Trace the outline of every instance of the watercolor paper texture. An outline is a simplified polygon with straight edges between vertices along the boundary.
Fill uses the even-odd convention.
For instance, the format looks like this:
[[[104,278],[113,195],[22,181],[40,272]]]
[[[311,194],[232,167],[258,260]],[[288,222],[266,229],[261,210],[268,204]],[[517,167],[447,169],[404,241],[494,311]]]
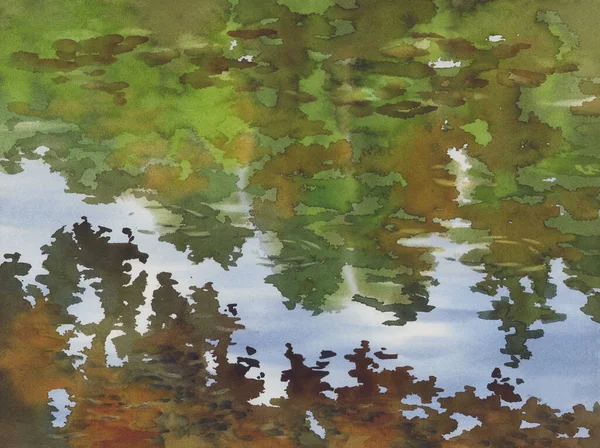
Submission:
[[[1,0],[0,5],[0,448],[203,448],[213,447],[398,448],[532,447],[597,448],[600,444],[600,6],[599,0]]]

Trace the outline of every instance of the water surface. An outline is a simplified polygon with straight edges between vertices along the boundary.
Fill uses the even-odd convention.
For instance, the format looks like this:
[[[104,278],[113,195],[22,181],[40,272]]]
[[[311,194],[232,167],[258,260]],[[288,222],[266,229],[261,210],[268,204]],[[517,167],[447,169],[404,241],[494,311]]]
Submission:
[[[260,0],[41,2],[16,0],[0,4],[0,291],[0,445],[8,447],[364,447],[597,447],[599,434],[600,210],[600,164],[597,148],[600,135],[600,53],[596,33],[599,4],[594,0],[400,0]]]

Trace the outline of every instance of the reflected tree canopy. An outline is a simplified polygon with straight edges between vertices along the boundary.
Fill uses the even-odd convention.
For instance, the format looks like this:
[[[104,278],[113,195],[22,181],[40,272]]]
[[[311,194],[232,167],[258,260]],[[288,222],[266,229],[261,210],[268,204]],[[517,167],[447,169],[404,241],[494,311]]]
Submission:
[[[27,160],[39,160],[66,180],[67,192],[81,194],[89,204],[108,204],[131,196],[151,210],[159,226],[158,240],[170,244],[196,264],[211,260],[227,271],[239,263],[244,243],[258,235],[263,240],[271,273],[264,281],[278,289],[288,309],[302,308],[316,315],[338,311],[356,302],[387,314],[386,326],[406,326],[433,310],[431,291],[445,280],[438,263],[449,243],[465,249],[455,261],[482,275],[470,288],[481,299],[479,318],[496,321],[505,336],[506,371],[533,357],[531,341],[544,337],[543,326],[570,318],[559,310],[561,283],[587,297],[581,313],[600,323],[600,158],[597,147],[600,136],[600,52],[595,31],[600,7],[596,0],[312,0],[172,0],[101,0],[93,2],[10,0],[0,5],[0,176],[20,173]],[[346,356],[358,385],[340,389],[327,385],[324,359],[309,367],[302,355],[280,342],[292,367],[281,374],[288,393],[272,407],[250,403],[262,394],[261,353],[235,359],[228,355],[234,331],[244,331],[238,317],[223,309],[211,284],[200,285],[188,296],[179,291],[175,274],[164,272],[151,279],[144,269],[148,256],[134,243],[135,229],[123,229],[125,243],[113,241],[109,230],[83,221],[57,231],[40,253],[44,269],[30,285],[20,280],[31,268],[18,253],[8,253],[0,267],[1,390],[3,401],[0,433],[10,447],[18,437],[52,446],[143,446],[387,446],[586,446],[586,439],[557,439],[558,434],[575,435],[578,425],[597,432],[597,412],[576,407],[574,413],[560,415],[531,398],[518,410],[505,407],[516,386],[494,377],[488,398],[480,398],[471,390],[437,400],[444,410],[428,406],[438,395],[434,379],[422,383],[402,367],[379,368],[367,342]],[[52,430],[47,391],[65,389],[75,404],[64,428]],[[453,412],[476,417],[482,425],[456,438],[443,438],[456,428]],[[96,297],[103,311],[103,319],[81,319],[79,311],[88,297]],[[397,411],[420,408],[428,418],[409,419]],[[326,431],[323,439],[310,427],[307,411]],[[416,394],[423,404],[407,405],[402,400]],[[559,265],[566,280],[554,279],[551,270]],[[520,430],[522,420],[541,425]]]
[[[195,288],[186,296],[176,290],[177,281],[168,271],[158,274],[151,296],[152,315],[141,325],[138,319],[144,306],[149,277],[144,269],[133,275],[133,264],[145,264],[149,258],[136,246],[131,229],[122,229],[129,242],[114,242],[107,227],[94,228],[85,218],[70,230],[63,228],[55,233],[51,244],[43,247],[45,275],[37,276],[38,286],[25,285],[20,279],[31,268],[16,254],[7,254],[0,267],[2,307],[7,311],[1,342],[0,359],[3,410],[10,409],[2,418],[2,439],[5,446],[55,446],[92,447],[212,446],[360,446],[397,446],[401,444],[448,447],[461,446],[591,446],[599,428],[598,409],[590,410],[581,405],[562,415],[533,397],[525,400],[518,394],[519,380],[503,377],[500,368],[492,371],[487,396],[476,395],[473,386],[447,397],[433,376],[421,381],[411,374],[412,367],[393,366],[396,355],[383,350],[374,351],[367,340],[345,357],[354,385],[334,388],[327,382],[328,366],[335,353],[323,347],[320,358],[310,362],[289,343],[279,342],[290,366],[280,374],[286,386],[284,396],[271,400],[271,406],[251,403],[263,393],[265,373],[261,369],[261,352],[246,346],[246,356],[232,356],[232,333],[245,330],[237,314],[221,304],[211,283]],[[66,422],[59,426],[47,410],[49,392],[59,389],[68,393]],[[72,310],[90,288],[100,301],[103,315],[86,321]],[[449,437],[457,428],[456,413],[478,419],[478,426],[456,437]],[[516,326],[517,338],[508,342],[507,353],[526,357],[519,345],[520,329]],[[76,339],[89,336],[89,342],[78,351],[71,350]],[[588,430],[591,438],[571,439],[582,427]],[[540,424],[534,428],[520,428],[523,422]],[[28,295],[35,303],[29,304],[23,299]],[[35,431],[30,430],[32,420],[36,423]],[[117,349],[111,356],[110,346]],[[309,418],[317,422],[317,430]]]
[[[359,288],[349,296],[382,309],[394,310],[399,325],[428,310],[428,287],[436,281],[431,248],[405,247],[400,241],[434,233],[451,236],[446,222],[467,221],[470,228],[461,239],[486,245],[463,261],[483,265],[490,278],[476,288],[492,292],[503,279],[527,277],[537,285],[553,259],[561,259],[569,266],[581,266],[598,231],[598,182],[595,146],[598,128],[596,46],[589,32],[592,14],[574,15],[597,5],[583,0],[567,5],[562,2],[462,1],[370,1],[264,2],[215,0],[200,8],[178,0],[169,12],[178,25],[159,18],[166,12],[159,2],[99,2],[93,7],[63,1],[25,13],[25,2],[12,2],[4,7],[2,77],[4,137],[0,163],[5,173],[19,172],[22,158],[39,158],[39,146],[50,148],[40,157],[67,180],[70,192],[86,193],[88,202],[110,202],[126,193],[150,199],[166,219],[163,237],[196,262],[212,258],[225,267],[236,265],[242,243],[256,229],[277,239],[270,259],[275,273],[267,280],[281,291],[290,307],[298,305],[317,312],[339,307],[338,295],[345,294],[344,266],[350,266]],[[586,279],[569,281],[590,298],[583,311],[597,321],[596,264],[587,262]],[[543,307],[548,296],[536,287],[536,304]],[[59,22],[44,19],[62,10]]]

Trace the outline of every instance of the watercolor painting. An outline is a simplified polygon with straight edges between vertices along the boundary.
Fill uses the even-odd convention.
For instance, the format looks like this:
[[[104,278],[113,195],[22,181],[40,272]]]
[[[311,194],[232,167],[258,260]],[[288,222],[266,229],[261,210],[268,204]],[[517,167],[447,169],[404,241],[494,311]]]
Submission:
[[[221,448],[233,447],[372,448],[600,448],[600,0],[1,0],[0,9],[0,448]]]

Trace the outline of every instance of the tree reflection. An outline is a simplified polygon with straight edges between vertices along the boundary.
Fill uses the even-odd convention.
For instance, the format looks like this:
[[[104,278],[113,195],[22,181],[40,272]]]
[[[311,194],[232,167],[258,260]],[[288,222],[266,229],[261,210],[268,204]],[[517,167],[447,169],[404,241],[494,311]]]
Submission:
[[[488,389],[492,394],[481,398],[471,386],[451,396],[441,396],[434,377],[421,381],[411,374],[411,367],[392,366],[397,356],[383,349],[372,353],[368,340],[344,358],[351,364],[347,374],[356,381],[355,385],[333,388],[326,380],[328,363],[336,354],[324,348],[314,367],[288,343],[280,342],[291,367],[281,373],[281,381],[287,384],[285,396],[271,400],[271,406],[251,404],[264,390],[264,375],[261,371],[260,353],[247,346],[247,356],[232,358],[233,333],[244,329],[239,317],[224,311],[210,282],[184,296],[176,288],[177,282],[169,272],[159,273],[150,304],[152,311],[146,331],[140,332],[135,322],[144,305],[148,283],[147,272],[133,269],[133,264],[144,264],[148,258],[135,244],[132,230],[123,229],[127,242],[114,242],[107,227],[95,229],[85,218],[70,230],[58,230],[49,245],[43,247],[45,273],[36,279],[49,292],[43,295],[38,287],[24,286],[18,277],[28,274],[30,267],[16,254],[8,254],[0,267],[0,296],[4,309],[13,310],[3,316],[0,361],[2,403],[10,403],[12,411],[1,416],[5,446],[143,447],[228,446],[397,446],[528,446],[591,446],[600,428],[600,409],[588,410],[578,404],[571,413],[560,414],[533,397],[523,402],[515,384],[495,368]],[[47,404],[49,390],[65,389],[74,403],[64,427],[52,429]],[[103,312],[93,323],[85,323],[74,312],[74,307],[89,286],[101,301]],[[517,291],[523,303],[516,301],[514,307],[532,306],[531,319],[549,319],[532,304],[542,301],[536,292],[526,294],[517,279],[508,279],[498,284]],[[480,425],[453,438],[444,437],[457,429],[456,412],[477,419]],[[91,344],[78,355],[64,352],[77,334],[94,335]],[[515,321],[514,314],[498,305],[495,312],[505,316],[504,325],[514,327],[518,333],[532,322]],[[114,341],[122,365],[110,365],[106,342]],[[572,439],[581,427],[589,429],[590,439]],[[525,359],[524,345],[515,344],[515,354]],[[315,432],[308,415],[323,429],[324,435]],[[521,428],[522,422],[539,423],[536,428]],[[33,306],[24,301],[27,293],[36,301]]]
[[[1,123],[6,131],[6,143],[0,146],[0,170],[11,174],[20,171],[23,159],[40,159],[65,178],[70,192],[85,194],[87,202],[107,203],[128,194],[147,199],[162,219],[161,236],[197,264],[210,258],[225,268],[236,266],[242,244],[257,230],[276,240],[268,257],[274,272],[267,280],[282,293],[289,308],[300,306],[317,313],[342,307],[350,299],[396,314],[387,324],[402,325],[431,310],[429,287],[439,281],[431,248],[406,247],[401,241],[428,234],[450,235],[443,222],[461,220],[487,236],[488,253],[479,260],[488,274],[511,266],[515,276],[534,278],[533,272],[560,258],[576,278],[567,284],[589,296],[584,311],[597,320],[598,301],[591,249],[598,232],[598,118],[597,45],[588,30],[594,28],[593,14],[579,14],[580,5],[536,0],[517,7],[509,0],[337,1],[317,0],[301,6],[297,1],[249,0],[232,4],[224,0],[211,0],[196,9],[179,0],[171,2],[183,25],[161,20],[162,2],[128,1],[89,9],[76,2],[59,1],[27,12],[17,4],[7,7],[6,44],[0,66],[3,77]],[[524,340],[540,335],[515,320],[507,325],[518,333],[506,351],[512,356],[525,356]],[[516,286],[510,301],[530,308],[532,300],[546,308],[548,297],[536,290],[537,298],[522,299]],[[244,204],[243,219],[236,220],[229,207]],[[57,13],[62,21],[49,29],[48,17]],[[556,321],[547,310],[541,321]],[[41,145],[49,149],[42,156],[35,150]]]
[[[569,277],[564,284],[588,297],[582,311],[598,323],[600,319],[598,130],[600,126],[595,2],[591,1],[431,0],[248,0],[158,1],[78,2],[58,0],[36,4],[15,0],[0,6],[0,127],[0,172],[19,173],[24,159],[40,159],[65,179],[69,193],[83,194],[88,203],[105,204],[129,195],[149,203],[158,224],[159,239],[169,243],[195,263],[213,260],[226,270],[237,265],[243,244],[257,233],[268,239],[266,260],[273,272],[264,280],[279,290],[289,310],[299,306],[316,314],[341,309],[351,300],[395,316],[383,324],[403,326],[432,311],[431,288],[443,281],[433,247],[417,240],[434,235],[470,247],[459,261],[484,273],[472,290],[491,297],[491,305],[481,305],[480,318],[501,322],[509,368],[533,356],[528,342],[544,335],[538,325],[566,319],[555,310],[557,284],[550,277],[551,266],[561,260]],[[93,228],[86,219],[69,229],[60,229],[42,250],[44,272],[35,277],[38,285],[21,285],[30,267],[11,253],[0,266],[2,398],[14,412],[4,416],[0,434],[9,446],[41,437],[51,423],[46,412],[47,390],[67,389],[76,403],[66,426],[44,445],[117,446],[223,446],[260,444],[264,446],[484,446],[573,445],[557,434],[573,435],[575,420],[592,431],[594,414],[582,409],[561,416],[531,400],[524,405],[526,417],[502,405],[514,387],[494,378],[491,397],[479,399],[471,389],[444,400],[446,411],[404,405],[401,398],[412,393],[428,404],[437,394],[433,381],[419,383],[404,369],[377,371],[367,342],[347,357],[359,386],[333,390],[325,381],[327,360],[312,367],[289,345],[285,352],[292,366],[281,375],[289,388],[275,408],[248,404],[263,389],[258,352],[232,362],[228,356],[233,331],[243,330],[237,318],[219,310],[216,293],[208,283],[187,296],[178,290],[176,277],[166,271],[151,279],[143,267],[147,258],[134,242],[132,229],[122,229],[127,242],[112,242],[108,228]],[[441,436],[454,428],[451,410],[478,418],[482,426],[452,441]],[[101,303],[103,316],[81,316],[76,313],[91,297]],[[326,428],[324,440],[309,428],[307,410]],[[397,410],[423,410],[429,417],[408,419]],[[140,333],[141,310],[153,310],[145,332]],[[120,366],[106,367],[115,345]],[[62,351],[92,338],[88,348]],[[541,426],[521,430],[523,418]],[[26,431],[28,421],[39,421],[36,431]]]

